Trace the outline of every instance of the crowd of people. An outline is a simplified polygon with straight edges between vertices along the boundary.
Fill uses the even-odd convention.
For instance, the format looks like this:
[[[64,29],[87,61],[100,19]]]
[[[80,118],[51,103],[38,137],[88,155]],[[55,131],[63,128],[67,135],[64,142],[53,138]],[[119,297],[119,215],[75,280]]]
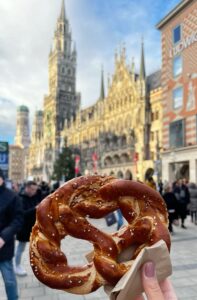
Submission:
[[[160,179],[157,185],[152,177],[148,180],[146,180],[147,185],[159,191],[165,201],[168,210],[169,218],[169,230],[173,235],[173,225],[180,226],[184,229],[188,229],[185,225],[186,216],[191,215],[191,222],[197,225],[197,184],[188,182],[188,180],[184,179],[179,179],[175,181],[171,184],[167,182],[163,183]]]

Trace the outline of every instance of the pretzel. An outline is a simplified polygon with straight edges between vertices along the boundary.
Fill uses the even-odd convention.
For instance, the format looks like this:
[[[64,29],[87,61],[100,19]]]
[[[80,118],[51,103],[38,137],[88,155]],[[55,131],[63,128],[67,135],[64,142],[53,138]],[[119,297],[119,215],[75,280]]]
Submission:
[[[101,286],[106,284],[115,285],[120,279],[129,269],[138,253],[146,246],[150,246],[161,239],[165,241],[170,250],[170,238],[168,230],[168,218],[166,206],[162,198],[159,193],[142,183],[128,180],[120,180],[110,176],[99,176],[98,175],[75,178],[65,184],[43,200],[38,206],[36,215],[36,222],[31,233],[30,244],[30,262],[35,276],[43,283],[52,288],[64,290],[71,293],[78,294],[86,294],[94,291]],[[92,262],[83,266],[73,267],[68,265],[66,255],[60,250],[60,242],[67,235],[92,242],[94,249],[94,254]],[[88,222],[87,217],[99,219],[116,210],[120,209],[128,224],[113,234],[107,234],[96,228]],[[130,260],[125,262],[118,262],[118,255],[133,244],[134,251],[131,255]]]

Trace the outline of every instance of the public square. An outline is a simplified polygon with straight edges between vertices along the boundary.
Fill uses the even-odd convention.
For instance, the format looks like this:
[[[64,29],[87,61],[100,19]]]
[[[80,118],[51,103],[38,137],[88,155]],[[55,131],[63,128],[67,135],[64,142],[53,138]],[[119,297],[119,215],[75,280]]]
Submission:
[[[174,229],[174,234],[172,237],[172,245],[171,256],[173,268],[173,274],[171,278],[179,300],[197,300],[197,226],[193,225],[188,217],[186,224],[187,226],[187,230],[176,227]],[[68,299],[77,300],[107,300],[108,298],[102,289],[88,295],[82,296],[70,294],[62,291],[54,290],[48,288],[39,282],[32,273],[28,258],[28,246],[22,259],[28,273],[28,276],[22,277],[17,277],[20,294],[20,300],[70,300]],[[84,255],[91,250],[91,245],[88,243],[80,240],[67,238],[64,242],[63,246],[70,262],[76,265],[85,263],[85,259]],[[107,231],[114,231],[115,227],[106,228],[104,219],[95,221],[97,226]],[[0,300],[6,300],[2,278],[0,281]]]

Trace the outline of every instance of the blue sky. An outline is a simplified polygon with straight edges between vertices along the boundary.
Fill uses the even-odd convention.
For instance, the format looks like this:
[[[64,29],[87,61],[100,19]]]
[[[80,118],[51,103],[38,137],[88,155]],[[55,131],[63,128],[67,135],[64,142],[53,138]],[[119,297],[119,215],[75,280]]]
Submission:
[[[139,68],[141,39],[143,35],[145,46],[145,59],[147,75],[161,67],[160,32],[154,27],[180,0],[100,0],[65,0],[66,12],[72,31],[72,38],[76,42],[78,55],[77,66],[77,90],[82,94],[82,108],[94,103],[99,96],[101,64],[104,68],[106,82],[108,74],[112,75],[114,67],[114,52],[124,43],[127,50],[127,60],[130,65],[133,56],[136,64],[136,72]],[[0,134],[0,140],[7,140],[12,144],[15,133],[16,121],[16,106],[24,104],[30,108],[30,123],[32,123],[35,109],[42,109],[44,95],[48,94],[48,55],[52,41],[57,18],[59,14],[62,0],[8,0],[10,1],[0,0],[0,18],[1,22],[0,31]]]

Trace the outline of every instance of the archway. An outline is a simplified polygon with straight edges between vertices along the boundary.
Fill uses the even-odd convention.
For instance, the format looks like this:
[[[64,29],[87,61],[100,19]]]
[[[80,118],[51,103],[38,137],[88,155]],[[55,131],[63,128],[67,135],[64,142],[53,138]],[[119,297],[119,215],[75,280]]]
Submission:
[[[109,156],[107,156],[104,161],[104,166],[111,166],[113,163],[112,158]]]
[[[117,176],[117,178],[122,179],[124,178],[123,172],[122,171],[118,171]]]
[[[184,162],[186,163],[183,163],[177,171],[177,177],[180,178],[184,178],[189,179],[189,162]]]
[[[153,175],[154,173],[154,169],[152,168],[148,168],[145,173],[145,177],[144,175],[145,179],[146,180],[150,179]]]
[[[123,153],[121,156],[121,162],[124,163],[129,162],[129,155],[127,153]]]
[[[133,178],[132,174],[130,170],[127,170],[125,174],[125,179],[128,180],[132,180]]]
[[[117,155],[114,155],[113,159],[113,163],[116,164],[120,164],[121,160],[120,162],[120,158],[119,155],[115,154]]]

